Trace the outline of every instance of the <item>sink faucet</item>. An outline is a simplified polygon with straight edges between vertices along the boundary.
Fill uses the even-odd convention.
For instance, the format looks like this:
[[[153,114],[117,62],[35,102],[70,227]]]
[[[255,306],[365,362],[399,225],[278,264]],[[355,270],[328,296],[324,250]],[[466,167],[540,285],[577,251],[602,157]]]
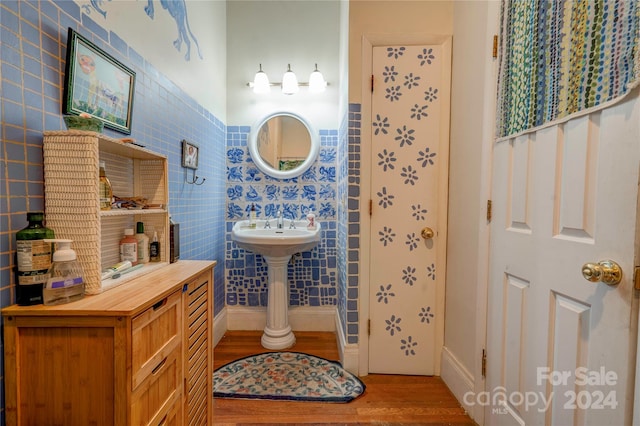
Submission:
[[[296,229],[295,222],[294,218],[293,220],[292,218],[290,224],[289,229]]]
[[[282,229],[284,226],[284,217],[281,211],[282,210],[278,210],[276,216],[276,222],[277,226],[275,226],[279,229]]]

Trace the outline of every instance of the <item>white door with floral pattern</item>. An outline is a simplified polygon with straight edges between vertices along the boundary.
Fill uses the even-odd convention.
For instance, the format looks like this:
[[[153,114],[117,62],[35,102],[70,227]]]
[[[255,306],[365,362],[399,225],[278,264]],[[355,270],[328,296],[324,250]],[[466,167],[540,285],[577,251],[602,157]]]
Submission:
[[[441,349],[445,260],[449,125],[450,63],[450,38],[440,44],[383,46],[373,47],[372,64],[374,87],[371,104],[371,196],[370,263],[370,299],[369,373],[432,375],[436,373]]]

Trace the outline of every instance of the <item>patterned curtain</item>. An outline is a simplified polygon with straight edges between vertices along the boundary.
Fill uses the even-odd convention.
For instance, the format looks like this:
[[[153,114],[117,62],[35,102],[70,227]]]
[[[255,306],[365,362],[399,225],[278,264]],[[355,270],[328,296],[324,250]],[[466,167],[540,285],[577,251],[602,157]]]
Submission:
[[[551,122],[564,119],[578,112],[605,106],[612,101],[619,99],[639,83],[640,59],[638,49],[640,34],[640,0],[503,0],[501,14],[501,29],[499,63],[497,130],[496,134],[498,138],[515,135]]]

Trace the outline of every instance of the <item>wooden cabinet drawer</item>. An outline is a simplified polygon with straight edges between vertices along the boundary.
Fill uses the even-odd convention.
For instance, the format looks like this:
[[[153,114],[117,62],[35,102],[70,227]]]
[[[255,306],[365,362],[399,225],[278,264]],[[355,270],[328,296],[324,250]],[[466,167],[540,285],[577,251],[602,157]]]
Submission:
[[[161,417],[157,424],[159,426],[182,426],[181,420],[182,416],[182,404],[174,404],[170,412]]]
[[[146,379],[138,387],[132,395],[131,414],[131,425],[155,425],[168,424],[175,406],[181,406],[182,395],[181,388],[181,361],[180,351],[176,350],[161,361]]]
[[[180,311],[181,307],[181,292],[178,290],[132,319],[132,389],[134,390],[157,369],[159,365],[181,345],[182,316]]]

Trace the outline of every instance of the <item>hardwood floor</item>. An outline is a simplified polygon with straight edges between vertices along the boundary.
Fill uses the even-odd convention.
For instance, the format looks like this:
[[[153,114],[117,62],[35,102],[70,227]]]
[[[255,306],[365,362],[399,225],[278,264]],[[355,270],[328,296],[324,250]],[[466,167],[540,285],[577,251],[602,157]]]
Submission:
[[[252,400],[214,399],[214,424],[232,426],[302,424],[325,425],[361,425],[365,424],[386,425],[475,425],[439,377],[383,375],[373,374],[361,378],[367,387],[365,393],[354,401],[345,404],[337,403],[298,402]],[[229,331],[221,340],[214,350],[214,367],[217,368],[242,357],[263,352],[270,352],[260,345],[261,332],[253,331]],[[332,360],[340,360],[334,333],[304,332],[296,332],[297,344],[289,351],[302,352]]]

